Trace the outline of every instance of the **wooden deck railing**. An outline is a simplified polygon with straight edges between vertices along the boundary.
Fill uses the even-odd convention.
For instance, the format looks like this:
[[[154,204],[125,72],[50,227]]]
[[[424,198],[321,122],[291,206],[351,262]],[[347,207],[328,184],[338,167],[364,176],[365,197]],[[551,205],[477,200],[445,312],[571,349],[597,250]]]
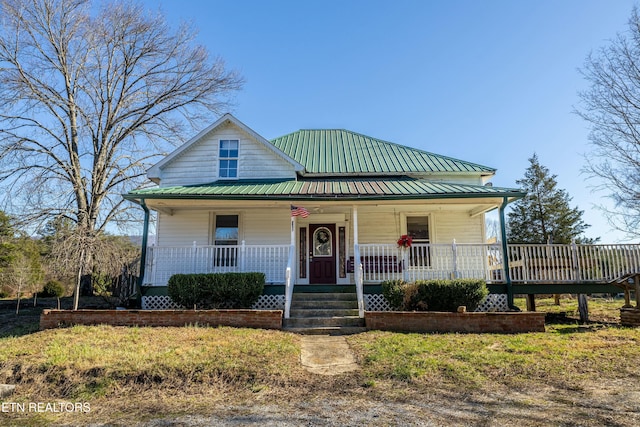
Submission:
[[[627,278],[631,275],[640,273],[640,245],[636,244],[566,245],[559,244],[543,245],[522,245],[508,245],[508,256],[511,278],[514,283],[610,283]]]

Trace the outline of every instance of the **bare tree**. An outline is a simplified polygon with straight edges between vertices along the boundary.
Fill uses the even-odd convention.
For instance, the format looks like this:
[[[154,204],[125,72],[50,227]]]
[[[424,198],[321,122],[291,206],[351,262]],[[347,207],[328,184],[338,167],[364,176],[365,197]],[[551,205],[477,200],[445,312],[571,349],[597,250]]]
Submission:
[[[241,79],[236,73],[226,71],[222,60],[210,61],[207,51],[193,43],[194,31],[186,25],[173,32],[161,15],[148,13],[141,6],[127,2],[112,2],[105,4],[95,17],[91,15],[92,5],[89,0],[0,0],[0,177],[25,219],[35,219],[65,216],[76,222],[79,230],[102,231],[110,221],[126,219],[126,209],[120,195],[142,181],[146,166],[185,135],[185,126],[196,125],[210,112],[218,112],[228,104],[223,99],[241,86]]]
[[[195,31],[186,24],[174,31],[160,14],[154,14],[129,1],[106,2],[97,12],[90,0],[0,0],[0,182],[4,187],[9,210],[18,211],[23,221],[45,221],[55,217],[68,218],[76,224],[77,241],[84,245],[92,243],[109,223],[130,220],[131,207],[123,204],[121,194],[143,183],[146,167],[199,126],[212,113],[220,113],[228,107],[229,96],[242,85],[242,78],[234,72],[227,71],[221,59],[211,60],[206,49],[194,44]],[[87,267],[92,258],[90,246],[85,246],[77,262]]]
[[[614,210],[603,209],[612,226],[627,233],[631,237],[640,237],[640,17],[635,7],[628,22],[628,31],[619,34],[604,47],[590,54],[587,58],[581,72],[590,85],[589,89],[580,93],[581,105],[576,112],[591,125],[589,139],[592,150],[587,155],[586,171],[601,182],[594,188],[604,191],[614,203]]]

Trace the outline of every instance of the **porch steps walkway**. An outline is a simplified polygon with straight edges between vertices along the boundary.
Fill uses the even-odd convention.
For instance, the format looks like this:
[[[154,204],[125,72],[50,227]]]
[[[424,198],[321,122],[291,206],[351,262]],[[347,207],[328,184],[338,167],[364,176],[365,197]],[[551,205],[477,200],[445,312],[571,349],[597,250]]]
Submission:
[[[355,293],[312,293],[294,292],[291,305],[290,318],[284,320],[283,329],[287,331],[310,335],[340,335],[360,333],[366,331],[364,320],[358,316],[357,299]]]

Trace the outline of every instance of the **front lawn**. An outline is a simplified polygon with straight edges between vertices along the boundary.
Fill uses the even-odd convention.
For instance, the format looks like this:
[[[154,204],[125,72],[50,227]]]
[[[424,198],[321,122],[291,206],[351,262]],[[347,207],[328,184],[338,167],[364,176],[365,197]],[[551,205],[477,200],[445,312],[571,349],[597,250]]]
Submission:
[[[338,399],[365,407],[388,408],[410,405],[420,417],[439,417],[432,409],[442,405],[460,410],[475,405],[496,405],[494,418],[512,422],[514,406],[525,412],[547,405],[546,420],[576,415],[573,411],[578,401],[592,406],[576,419],[578,424],[596,425],[607,419],[640,419],[640,406],[634,398],[640,395],[640,329],[622,328],[594,324],[586,327],[577,325],[549,326],[547,332],[512,335],[498,334],[406,334],[374,331],[346,337],[361,367],[360,371],[332,377],[309,374],[300,365],[300,336],[284,332],[221,327],[141,328],[97,326],[50,330],[0,340],[0,383],[17,384],[17,390],[10,402],[85,402],[91,405],[90,413],[4,413],[0,415],[17,424],[46,425],[61,423],[111,422],[115,425],[127,425],[129,419],[144,420],[161,416],[174,417],[186,414],[212,414],[250,408],[255,411],[264,406],[275,405],[283,412],[317,411]],[[350,415],[347,404],[343,409],[331,409],[326,417]],[[481,411],[468,418],[482,421]]]
[[[140,328],[97,326],[36,331],[32,313],[25,311],[26,324],[17,323],[0,338],[0,383],[16,384],[16,392],[2,403],[65,402],[88,403],[92,411],[85,413],[22,413],[7,411],[0,412],[0,424],[32,425],[109,423],[130,426],[133,421],[194,416],[206,417],[200,426],[237,418],[275,425],[414,424],[427,420],[436,425],[498,424],[503,425],[638,425],[640,419],[640,328],[623,328],[615,325],[622,300],[590,300],[591,317],[602,321],[579,326],[576,300],[562,299],[559,307],[550,300],[537,300],[538,310],[551,312],[561,323],[547,325],[547,332],[522,334],[408,334],[374,331],[346,337],[361,368],[356,372],[330,377],[311,374],[300,365],[300,336],[285,332],[222,327]]]

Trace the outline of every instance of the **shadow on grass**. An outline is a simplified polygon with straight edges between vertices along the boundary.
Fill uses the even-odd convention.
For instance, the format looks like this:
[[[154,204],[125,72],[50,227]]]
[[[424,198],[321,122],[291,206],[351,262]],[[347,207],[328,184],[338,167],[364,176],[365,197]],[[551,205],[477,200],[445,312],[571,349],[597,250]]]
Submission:
[[[15,313],[15,306],[10,310],[0,309],[0,338],[21,336],[30,334],[39,331],[39,318],[43,308],[39,307],[21,308],[18,314]]]
[[[36,302],[36,306],[33,305],[33,298],[21,300],[19,309],[16,315],[16,300],[6,299],[0,301],[0,338],[28,335],[39,331],[40,315],[44,309],[54,309],[58,308],[58,302],[56,298],[38,298]],[[94,309],[109,308],[106,304],[103,298],[92,296],[81,296],[79,304],[79,308],[83,309],[86,308]],[[65,309],[71,309],[73,305],[73,297],[65,297],[60,299],[60,308]]]
[[[601,321],[590,321],[586,323],[580,323],[579,319],[573,317],[569,317],[566,312],[561,312],[557,313],[546,313],[545,320],[545,325],[554,327],[555,332],[563,334],[568,334],[590,332],[606,328],[611,328],[620,327],[619,323],[615,322]]]
[[[16,300],[4,300],[0,301],[0,338],[22,336],[37,332],[39,331],[39,326],[40,316],[43,310],[47,308],[57,308],[57,302],[55,299],[43,298],[37,300],[36,306],[33,305],[33,299],[21,300],[18,312],[16,314]]]

